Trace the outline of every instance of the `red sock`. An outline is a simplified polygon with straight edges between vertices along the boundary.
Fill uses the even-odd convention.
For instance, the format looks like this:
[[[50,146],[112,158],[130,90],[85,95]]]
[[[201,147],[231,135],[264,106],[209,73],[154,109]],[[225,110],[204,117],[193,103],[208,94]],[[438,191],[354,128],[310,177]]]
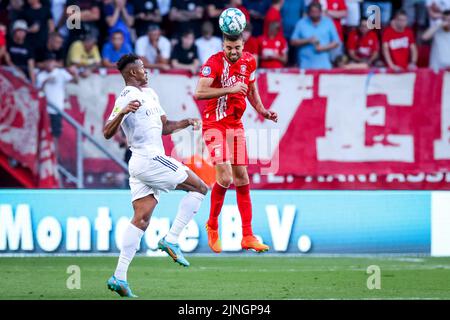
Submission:
[[[238,207],[241,215],[243,234],[243,236],[253,235],[251,223],[252,219],[252,205],[250,195],[250,191],[249,184],[241,186],[236,186],[237,200]]]
[[[218,217],[220,214],[223,205],[225,194],[228,188],[226,188],[220,185],[216,182],[213,187],[211,193],[211,199],[210,214],[208,222],[209,227],[213,229],[218,229]]]

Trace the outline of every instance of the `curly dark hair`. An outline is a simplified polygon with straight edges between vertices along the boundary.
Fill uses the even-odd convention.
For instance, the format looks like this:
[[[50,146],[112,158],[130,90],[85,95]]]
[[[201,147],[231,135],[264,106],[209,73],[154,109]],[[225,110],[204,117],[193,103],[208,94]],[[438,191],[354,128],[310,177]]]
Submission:
[[[120,57],[116,64],[119,71],[122,72],[128,64],[132,64],[133,63],[140,58],[139,57],[139,56],[133,53],[129,53],[131,54],[126,54]]]

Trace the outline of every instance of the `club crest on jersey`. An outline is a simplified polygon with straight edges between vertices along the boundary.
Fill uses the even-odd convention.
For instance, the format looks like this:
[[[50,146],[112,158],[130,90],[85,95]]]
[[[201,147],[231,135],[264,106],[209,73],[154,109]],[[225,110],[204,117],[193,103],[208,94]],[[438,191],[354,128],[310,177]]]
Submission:
[[[202,74],[203,76],[207,76],[211,74],[211,68],[209,66],[205,66],[202,70]]]
[[[247,69],[247,66],[245,65],[241,65],[240,70],[241,68],[241,73],[245,73]]]

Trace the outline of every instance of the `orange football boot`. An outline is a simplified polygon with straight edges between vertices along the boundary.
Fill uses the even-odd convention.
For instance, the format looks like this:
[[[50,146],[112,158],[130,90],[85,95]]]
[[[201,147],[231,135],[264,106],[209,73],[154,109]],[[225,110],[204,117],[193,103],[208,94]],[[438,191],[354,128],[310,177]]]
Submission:
[[[265,252],[269,250],[269,246],[266,245],[259,242],[257,238],[253,235],[249,235],[242,238],[241,244],[242,248],[248,250],[252,249],[256,251],[257,252]]]
[[[211,249],[216,253],[218,253],[222,252],[221,242],[219,237],[218,230],[219,229],[212,229],[207,222],[206,226],[206,230],[208,235],[208,244]]]

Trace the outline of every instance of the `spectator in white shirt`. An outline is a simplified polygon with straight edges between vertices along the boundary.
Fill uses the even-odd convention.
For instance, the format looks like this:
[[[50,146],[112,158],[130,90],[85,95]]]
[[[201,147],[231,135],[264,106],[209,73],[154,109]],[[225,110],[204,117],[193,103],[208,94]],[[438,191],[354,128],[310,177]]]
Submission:
[[[450,68],[450,10],[448,10],[443,12],[441,19],[441,21],[437,22],[432,26],[422,35],[422,39],[426,41],[433,39],[432,44],[430,58],[430,67],[435,70]]]
[[[141,58],[144,64],[145,68],[155,68],[165,70],[171,69],[170,68],[171,44],[169,40],[165,37],[161,35],[161,31],[159,25],[150,25],[148,29],[147,35],[142,36],[137,39],[135,46],[135,51],[137,55]]]
[[[430,21],[430,26],[434,26],[438,22],[442,21],[443,12],[449,10],[450,10],[450,0],[426,0],[426,6],[427,8]]]
[[[64,107],[65,93],[65,84],[71,81],[75,82],[79,81],[75,73],[72,75],[63,68],[58,67],[58,63],[54,54],[48,53],[43,64],[43,69],[39,71],[36,81],[37,83],[37,87],[44,92],[46,98],[49,105],[57,108],[58,110],[63,111]],[[48,105],[47,110],[50,117],[51,132],[56,141],[55,142],[56,152],[58,156],[58,151],[57,147],[59,138],[62,132],[62,116],[53,108],[49,106]]]
[[[209,21],[205,21],[202,26],[202,37],[198,38],[195,42],[196,46],[197,46],[199,59],[201,64],[204,64],[210,56],[222,50],[222,40],[218,37],[213,35],[214,31],[214,25]]]

